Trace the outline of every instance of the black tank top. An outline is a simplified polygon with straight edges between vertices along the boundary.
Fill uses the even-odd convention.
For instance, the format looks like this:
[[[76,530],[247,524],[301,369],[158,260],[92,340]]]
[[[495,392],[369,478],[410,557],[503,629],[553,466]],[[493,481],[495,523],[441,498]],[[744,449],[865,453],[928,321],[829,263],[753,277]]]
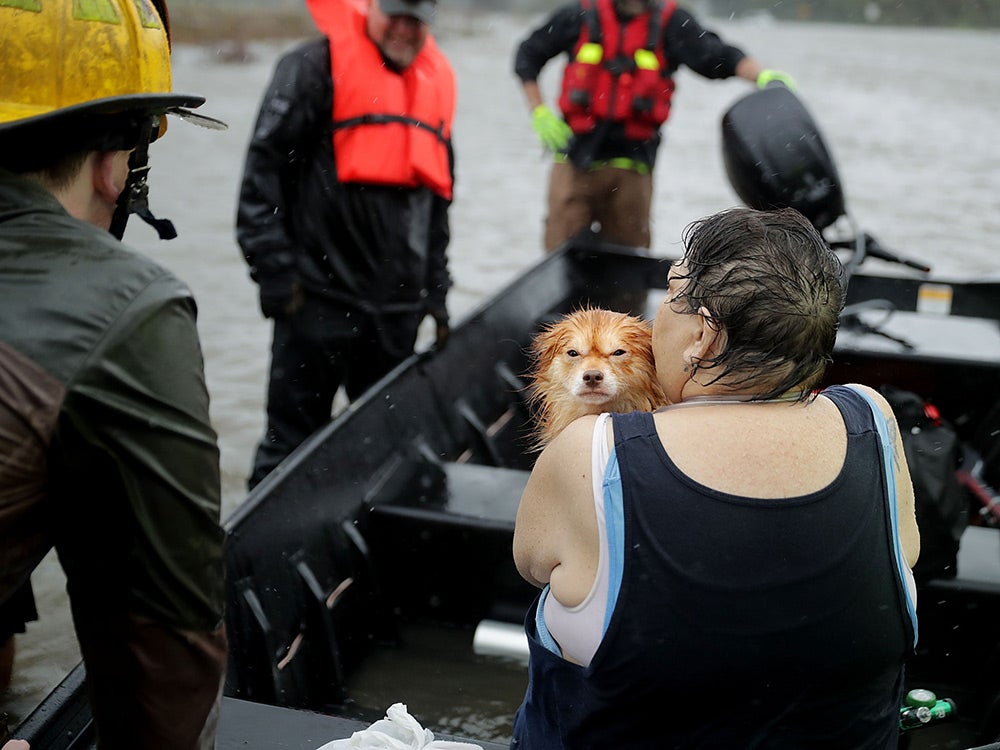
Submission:
[[[622,477],[625,530],[625,560],[621,590],[609,628],[589,668],[569,664],[541,647],[534,635],[534,606],[526,621],[531,649],[528,694],[516,718],[514,748],[808,748],[813,749],[896,748],[904,659],[912,650],[913,632],[899,570],[878,435],[866,400],[850,388],[832,387],[824,393],[840,407],[848,432],[847,456],[839,476],[826,488],[806,496],[775,500],[749,499],[712,490],[683,475],[662,448],[650,413],[614,415],[616,453]]]

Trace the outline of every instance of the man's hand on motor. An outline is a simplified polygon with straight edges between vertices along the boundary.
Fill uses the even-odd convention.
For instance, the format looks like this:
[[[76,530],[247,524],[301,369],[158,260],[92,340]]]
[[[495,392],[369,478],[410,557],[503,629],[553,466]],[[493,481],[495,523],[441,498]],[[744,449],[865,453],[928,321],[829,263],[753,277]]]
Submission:
[[[782,84],[792,91],[796,91],[796,84],[794,79],[788,74],[782,71],[773,69],[764,69],[759,74],[756,81],[757,87],[761,89],[766,88],[771,82],[777,82]]]
[[[532,126],[544,147],[550,151],[557,153],[565,152],[573,133],[568,124],[545,105],[536,106],[532,113]]]

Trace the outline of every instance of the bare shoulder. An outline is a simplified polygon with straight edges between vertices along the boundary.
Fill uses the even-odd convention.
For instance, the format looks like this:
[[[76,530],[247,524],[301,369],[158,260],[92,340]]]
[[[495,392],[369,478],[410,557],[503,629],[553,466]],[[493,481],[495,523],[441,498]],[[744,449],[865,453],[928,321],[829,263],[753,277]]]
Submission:
[[[539,456],[533,471],[533,476],[537,473],[553,479],[561,476],[570,477],[578,473],[579,468],[585,468],[589,473],[592,440],[597,418],[596,416],[588,415],[576,419],[558,434]]]
[[[540,454],[530,475],[519,506],[518,515],[519,520],[536,515],[546,517],[568,513],[574,514],[583,497],[589,503],[591,472],[591,446],[596,417],[589,416],[579,418],[565,428]]]

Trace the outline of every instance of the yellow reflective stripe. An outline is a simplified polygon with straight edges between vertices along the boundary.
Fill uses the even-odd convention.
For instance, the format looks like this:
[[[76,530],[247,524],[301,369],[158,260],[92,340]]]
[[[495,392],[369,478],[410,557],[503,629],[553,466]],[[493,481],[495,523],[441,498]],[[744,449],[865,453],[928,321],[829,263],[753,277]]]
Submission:
[[[609,167],[634,171],[640,174],[647,174],[650,170],[649,165],[626,157],[621,157],[599,162],[595,162],[591,167],[592,169],[596,168]]]
[[[160,29],[162,26],[160,19],[150,0],[133,0],[136,7],[141,24],[145,28]]]
[[[643,175],[650,173],[650,165],[625,157],[613,158],[615,159],[593,161],[588,168],[591,171],[596,171],[607,167],[630,170]],[[569,162],[569,157],[563,153],[557,153],[553,155],[553,160],[558,163],[565,163]]]
[[[634,58],[638,69],[651,70],[659,70],[659,62],[654,52],[646,49],[640,49],[635,52]]]
[[[41,12],[42,8],[41,4],[41,0],[0,0],[0,7],[6,7],[29,11],[36,12]]]
[[[597,43],[590,42],[582,44],[575,58],[579,62],[589,64],[595,64],[600,63],[603,58],[603,46]]]
[[[79,20],[120,24],[121,18],[111,0],[74,0],[73,5],[73,18]]]

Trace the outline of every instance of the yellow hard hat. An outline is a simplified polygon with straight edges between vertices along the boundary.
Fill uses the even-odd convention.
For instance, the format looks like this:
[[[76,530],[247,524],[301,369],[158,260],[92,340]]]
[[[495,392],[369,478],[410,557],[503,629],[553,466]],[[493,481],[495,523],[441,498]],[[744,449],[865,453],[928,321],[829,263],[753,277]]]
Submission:
[[[0,2],[0,60],[4,71],[0,78],[0,140],[14,139],[41,126],[45,132],[62,123],[69,125],[89,116],[131,112],[158,114],[170,112],[191,116],[185,109],[204,104],[204,97],[174,93],[172,87],[166,8],[161,0],[6,0]]]

